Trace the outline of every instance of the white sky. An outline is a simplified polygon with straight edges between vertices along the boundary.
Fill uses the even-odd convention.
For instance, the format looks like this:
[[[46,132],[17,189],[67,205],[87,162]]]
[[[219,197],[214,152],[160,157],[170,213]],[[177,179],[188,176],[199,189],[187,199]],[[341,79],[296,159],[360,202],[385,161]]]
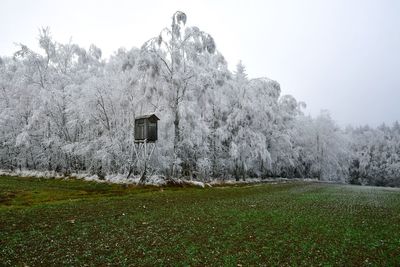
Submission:
[[[121,47],[130,48],[134,46],[139,47],[148,39],[158,34],[162,28],[170,25],[172,14],[177,10],[184,11],[188,17],[187,25],[196,26],[212,35],[216,41],[217,47],[227,59],[232,70],[241,58],[246,67],[249,77],[266,76],[279,82],[284,94],[291,94],[298,99],[307,103],[306,113],[316,116],[321,109],[328,109],[334,119],[342,125],[351,124],[357,125],[369,123],[376,126],[382,122],[391,123],[396,120],[400,120],[400,1],[376,0],[318,0],[234,1],[230,0],[198,1],[181,0],[167,1],[138,1],[128,0],[96,1],[72,0],[60,1],[0,0],[0,56],[11,56],[16,49],[15,43],[23,43],[36,50],[37,46],[38,29],[43,26],[49,26],[55,40],[62,43],[68,42],[71,37],[73,42],[87,48],[93,43],[102,49],[105,58]]]

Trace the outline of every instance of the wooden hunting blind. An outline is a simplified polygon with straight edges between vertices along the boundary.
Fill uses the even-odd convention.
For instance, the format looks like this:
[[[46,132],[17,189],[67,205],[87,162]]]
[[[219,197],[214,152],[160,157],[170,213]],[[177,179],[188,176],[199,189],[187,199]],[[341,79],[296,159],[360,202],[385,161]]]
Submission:
[[[157,121],[160,119],[154,114],[147,114],[149,115],[144,115],[136,117],[135,119],[135,123],[134,132],[135,142],[148,142],[146,143],[156,142],[157,140],[158,135],[157,130]]]

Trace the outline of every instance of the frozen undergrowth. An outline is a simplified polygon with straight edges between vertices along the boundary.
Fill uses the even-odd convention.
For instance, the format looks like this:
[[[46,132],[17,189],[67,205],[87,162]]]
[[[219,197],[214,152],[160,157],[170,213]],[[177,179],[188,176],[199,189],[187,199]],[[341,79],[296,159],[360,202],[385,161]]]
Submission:
[[[247,184],[270,183],[295,181],[316,182],[318,181],[316,179],[308,178],[270,178],[266,179],[254,178],[248,178],[245,180],[238,181],[230,179],[217,179],[207,182],[198,181],[187,179],[167,178],[161,175],[153,175],[146,178],[145,185],[162,186],[170,185],[183,186],[194,186],[203,188],[207,187],[224,185]],[[74,178],[104,183],[127,184],[139,184],[140,176],[132,176],[127,180],[127,174],[116,174],[106,175],[102,180],[99,176],[86,173],[73,173],[68,176],[52,171],[15,170],[14,171],[4,170],[0,170],[0,175],[27,177],[32,177],[52,179],[67,179]]]

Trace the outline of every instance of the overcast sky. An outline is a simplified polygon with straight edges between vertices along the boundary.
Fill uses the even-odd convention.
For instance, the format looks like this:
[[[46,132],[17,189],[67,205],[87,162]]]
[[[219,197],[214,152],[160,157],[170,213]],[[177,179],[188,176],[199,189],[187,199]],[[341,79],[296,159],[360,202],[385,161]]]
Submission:
[[[284,94],[291,94],[308,105],[306,113],[316,116],[322,108],[329,110],[333,118],[342,126],[349,124],[358,125],[369,123],[375,125],[385,122],[390,124],[396,120],[400,120],[400,1],[336,0],[248,1],[190,1],[186,0],[164,1],[120,1],[116,0],[108,1],[92,0],[42,1],[0,0],[0,56],[10,56],[16,49],[15,43],[23,43],[37,51],[38,28],[49,25],[53,38],[59,42],[68,42],[72,36],[73,42],[87,48],[93,43],[102,49],[105,59],[120,47],[130,48],[134,46],[139,47],[150,38],[158,34],[163,27],[170,26],[172,14],[177,10],[185,12],[188,17],[187,25],[196,26],[213,36],[219,49],[228,61],[230,69],[234,69],[238,61],[243,60],[250,78],[265,76],[278,81]]]

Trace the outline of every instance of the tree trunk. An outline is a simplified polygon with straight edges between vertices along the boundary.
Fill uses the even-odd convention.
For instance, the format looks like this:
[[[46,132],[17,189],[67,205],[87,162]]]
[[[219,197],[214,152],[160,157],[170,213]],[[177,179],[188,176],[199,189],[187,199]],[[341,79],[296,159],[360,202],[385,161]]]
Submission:
[[[130,166],[128,174],[126,178],[127,179],[129,179],[133,171],[133,167],[131,166]]]
[[[242,165],[241,169],[242,173],[242,180],[245,181],[246,181],[246,173],[244,165],[244,163],[242,160]]]
[[[139,184],[143,185],[145,183],[146,179],[147,163],[145,159],[144,166],[144,170],[141,177],[139,181]]]
[[[173,172],[172,174],[173,176],[177,176],[178,175],[176,163],[177,159],[180,158],[180,154],[178,146],[179,146],[180,138],[180,120],[178,107],[176,102],[175,112],[174,127],[174,148],[173,146],[174,152],[174,158],[173,169],[172,167]]]
[[[178,146],[180,139],[180,120],[178,108],[177,106],[175,111],[174,128],[174,152],[177,156],[178,152]]]
[[[237,181],[241,180],[239,178],[239,173],[237,160],[235,160],[235,172],[234,170],[235,176],[235,180]]]

